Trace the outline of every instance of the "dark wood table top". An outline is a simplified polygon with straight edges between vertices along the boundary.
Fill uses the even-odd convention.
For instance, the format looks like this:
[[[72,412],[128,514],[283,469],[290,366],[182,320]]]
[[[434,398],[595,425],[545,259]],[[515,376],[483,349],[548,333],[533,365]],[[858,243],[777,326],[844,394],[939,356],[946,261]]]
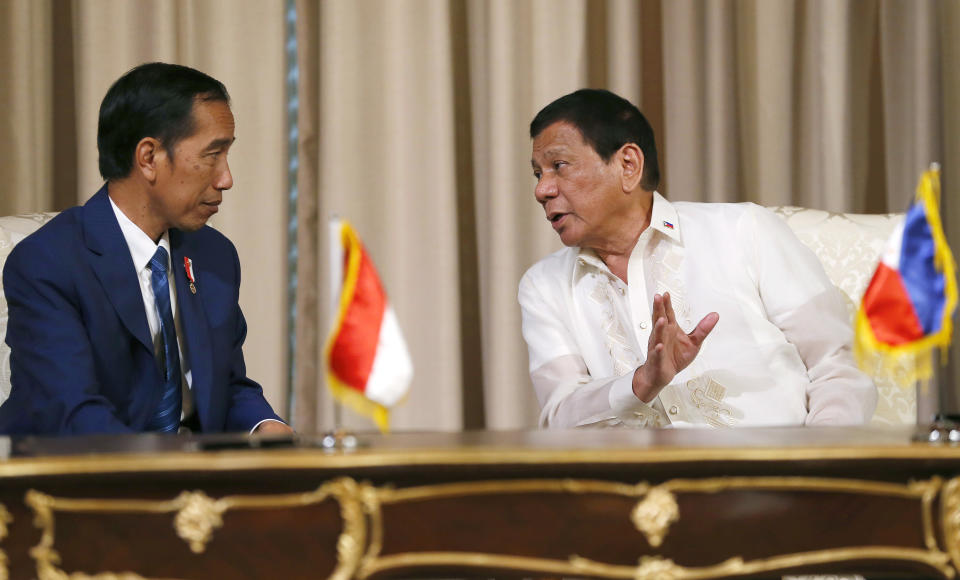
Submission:
[[[625,465],[677,464],[690,462],[773,464],[785,462],[824,461],[836,463],[886,461],[913,463],[960,461],[960,447],[956,444],[915,442],[913,427],[839,427],[835,428],[775,428],[701,429],[498,431],[431,433],[356,433],[356,449],[332,451],[321,448],[322,435],[303,435],[281,439],[243,435],[177,436],[145,435],[53,438],[0,438],[0,478],[76,473],[147,472],[198,470],[204,471],[274,469],[307,470],[335,470],[426,465],[449,466]]]

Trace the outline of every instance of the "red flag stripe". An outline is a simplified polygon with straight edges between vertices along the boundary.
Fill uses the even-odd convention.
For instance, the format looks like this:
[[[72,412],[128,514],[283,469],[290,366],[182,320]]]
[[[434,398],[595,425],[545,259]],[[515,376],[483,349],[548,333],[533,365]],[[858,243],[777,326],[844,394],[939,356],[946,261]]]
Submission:
[[[360,392],[364,392],[376,356],[381,324],[386,306],[386,296],[376,271],[363,246],[357,239],[351,239],[347,250],[344,255],[346,276],[344,288],[353,287],[353,293],[342,319],[340,329],[330,351],[330,369],[343,383]],[[350,252],[359,252],[358,266],[354,272],[350,268]]]
[[[899,272],[880,262],[872,280],[865,292],[862,303],[864,311],[877,340],[883,343],[895,346],[918,340],[924,336],[923,329],[915,312],[909,295],[902,281]]]

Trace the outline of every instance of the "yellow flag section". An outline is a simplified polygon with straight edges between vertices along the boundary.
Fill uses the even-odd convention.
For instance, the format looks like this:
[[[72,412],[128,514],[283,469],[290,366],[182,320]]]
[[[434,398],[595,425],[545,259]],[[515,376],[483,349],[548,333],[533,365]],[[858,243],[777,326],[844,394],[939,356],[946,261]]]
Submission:
[[[412,363],[397,320],[369,255],[350,224],[344,220],[331,220],[332,262],[332,279],[340,281],[334,325],[326,343],[325,352],[328,385],[337,400],[361,414],[372,418],[380,429],[385,432],[389,429],[389,409],[401,400],[407,393],[413,372]]]
[[[881,366],[903,386],[932,377],[931,355],[934,348],[940,347],[945,361],[952,334],[952,317],[957,305],[956,266],[943,231],[939,210],[940,189],[939,168],[934,166],[921,176],[914,201],[906,213],[903,224],[896,228],[887,243],[874,275],[865,292],[856,317],[854,351],[859,364],[865,369]]]

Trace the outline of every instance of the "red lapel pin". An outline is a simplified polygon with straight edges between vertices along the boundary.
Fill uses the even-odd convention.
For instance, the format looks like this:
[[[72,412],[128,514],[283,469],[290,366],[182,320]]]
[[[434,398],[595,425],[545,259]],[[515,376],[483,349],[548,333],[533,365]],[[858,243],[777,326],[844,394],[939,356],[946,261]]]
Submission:
[[[196,294],[197,290],[195,284],[195,279],[192,267],[192,260],[184,255],[184,266],[187,277],[189,281],[189,288],[192,294]]]

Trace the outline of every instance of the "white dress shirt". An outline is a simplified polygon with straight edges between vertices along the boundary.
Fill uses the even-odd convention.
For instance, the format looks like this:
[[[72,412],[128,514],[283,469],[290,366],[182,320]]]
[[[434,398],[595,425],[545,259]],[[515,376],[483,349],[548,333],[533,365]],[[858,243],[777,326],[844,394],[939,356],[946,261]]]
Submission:
[[[157,360],[162,360],[163,342],[151,279],[152,271],[149,264],[158,247],[163,246],[167,253],[167,274],[169,286],[171,308],[173,314],[180,356],[182,395],[182,418],[189,417],[193,411],[192,376],[188,354],[183,340],[178,310],[174,276],[171,267],[171,253],[168,232],[164,232],[158,245],[150,237],[126,216],[110,198],[111,206],[119,224],[136,269],[144,304],[145,312]]]
[[[655,191],[650,226],[641,235],[629,259],[626,285],[590,250],[565,248],[532,265],[520,282],[518,297],[522,312],[523,334],[528,346],[531,378],[542,409],[539,424],[552,427],[609,426],[712,426],[830,424],[857,424],[869,421],[876,404],[876,386],[854,364],[849,347],[852,337],[846,307],[815,255],[799,241],[779,218],[756,204],[670,203]],[[704,343],[696,359],[673,379],[649,405],[639,400],[632,391],[633,371],[645,361],[654,293],[670,292],[678,324],[689,333],[708,312],[719,312],[719,322]]]

